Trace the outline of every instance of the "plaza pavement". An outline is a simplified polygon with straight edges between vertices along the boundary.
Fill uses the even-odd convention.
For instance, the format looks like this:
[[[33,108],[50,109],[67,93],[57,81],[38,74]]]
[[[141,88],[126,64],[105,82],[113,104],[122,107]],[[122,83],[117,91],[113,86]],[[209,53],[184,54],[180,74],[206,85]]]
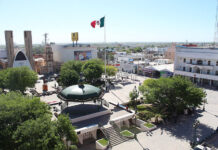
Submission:
[[[165,149],[170,150],[187,150],[191,149],[190,144],[189,144],[192,139],[193,129],[192,127],[197,118],[201,122],[197,130],[197,136],[200,140],[214,132],[218,126],[218,91],[206,89],[207,97],[207,103],[205,106],[205,111],[202,111],[202,108],[199,109],[197,115],[191,116],[181,116],[177,123],[171,123],[164,125],[158,126],[158,128],[149,134],[142,132],[137,135],[138,140],[140,144],[135,140],[132,140],[113,147],[113,150],[140,150],[143,148],[139,145],[141,144],[144,148],[148,148],[150,150],[161,150]],[[105,94],[103,98],[110,102],[117,103],[121,104],[129,101],[129,92],[133,90],[135,86],[139,87],[139,83],[144,83],[142,82],[148,78],[141,76],[136,76],[137,81],[131,80],[131,78],[127,79],[127,84],[117,83],[115,86],[116,88]],[[45,102],[54,101],[60,101],[55,94],[48,96],[41,96],[41,100]],[[53,85],[54,87],[55,82],[48,82],[48,87],[49,91],[54,90]],[[36,91],[41,92],[42,83],[36,83]],[[211,145],[217,146],[218,139],[213,139]]]
[[[124,104],[128,102],[129,102],[130,98],[129,99],[129,94],[134,88],[136,86],[138,90],[138,86],[143,83],[144,80],[148,79],[148,77],[136,75],[133,75],[134,76],[133,79],[131,74],[126,73],[126,76],[128,76],[128,79],[126,79],[122,82],[119,82],[115,84],[115,88],[114,88],[108,91],[110,92],[105,93],[104,97],[103,98],[109,102],[111,102],[117,104]]]
[[[150,133],[142,132],[137,135],[138,140],[143,147],[148,149],[151,150],[190,150],[191,148],[189,143],[192,141],[193,129],[193,124],[196,120],[200,120],[200,124],[197,130],[197,136],[199,140],[203,139],[203,138],[208,136],[215,131],[218,126],[218,91],[210,90],[206,90],[207,94],[207,98],[208,104],[207,102],[205,112],[204,110],[203,112],[201,107],[197,112],[199,112],[193,116],[181,116],[177,123],[169,123],[166,125],[157,126],[159,128]],[[218,141],[218,139],[214,139],[210,141],[210,144],[214,146],[218,149],[217,145]],[[120,150],[124,149],[126,150],[125,143],[121,144],[123,145],[118,145],[118,146]],[[136,143],[135,142],[135,146],[140,144]]]

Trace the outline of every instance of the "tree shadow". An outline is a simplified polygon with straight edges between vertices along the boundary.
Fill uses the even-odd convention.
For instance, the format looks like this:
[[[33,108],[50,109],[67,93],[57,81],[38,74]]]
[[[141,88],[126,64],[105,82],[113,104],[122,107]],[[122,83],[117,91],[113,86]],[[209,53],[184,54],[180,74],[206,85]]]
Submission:
[[[120,84],[124,86],[131,84],[133,84],[133,83],[128,81],[126,82],[121,82]]]
[[[203,116],[198,112],[196,112],[194,116],[182,116],[178,119],[177,123],[170,123],[166,125],[162,125],[160,126],[162,130],[166,131],[169,134],[176,137],[176,138],[181,139],[187,140],[191,142],[193,139],[194,130],[193,126],[197,119],[197,118]],[[196,131],[196,136],[199,141],[201,141],[212,134],[215,130],[214,129],[210,127],[205,124],[200,123],[197,128]]]

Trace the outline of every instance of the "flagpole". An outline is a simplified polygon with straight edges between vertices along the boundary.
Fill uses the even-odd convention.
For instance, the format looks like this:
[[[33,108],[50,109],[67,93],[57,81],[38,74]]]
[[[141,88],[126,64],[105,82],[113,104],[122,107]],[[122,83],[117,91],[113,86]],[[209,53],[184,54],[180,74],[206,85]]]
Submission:
[[[106,46],[106,17],[104,15],[104,42]],[[107,51],[105,47],[105,88],[106,86],[106,51]]]

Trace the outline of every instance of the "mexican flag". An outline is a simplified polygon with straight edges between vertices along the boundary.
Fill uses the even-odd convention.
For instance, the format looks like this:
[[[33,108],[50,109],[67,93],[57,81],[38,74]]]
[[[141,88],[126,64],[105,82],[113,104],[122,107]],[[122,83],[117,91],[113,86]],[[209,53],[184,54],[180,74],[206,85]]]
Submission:
[[[103,18],[100,18],[100,20],[95,20],[91,22],[91,26],[94,28],[96,27],[96,25],[100,26],[100,28],[104,27],[105,23],[105,17],[101,17]]]

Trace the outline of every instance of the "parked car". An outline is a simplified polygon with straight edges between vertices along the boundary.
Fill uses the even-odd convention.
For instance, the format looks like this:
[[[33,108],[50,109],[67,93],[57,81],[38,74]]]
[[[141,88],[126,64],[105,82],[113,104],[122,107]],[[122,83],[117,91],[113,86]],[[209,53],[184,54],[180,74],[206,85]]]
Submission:
[[[196,150],[213,150],[210,148],[205,146],[199,145],[198,145],[193,149]]]

